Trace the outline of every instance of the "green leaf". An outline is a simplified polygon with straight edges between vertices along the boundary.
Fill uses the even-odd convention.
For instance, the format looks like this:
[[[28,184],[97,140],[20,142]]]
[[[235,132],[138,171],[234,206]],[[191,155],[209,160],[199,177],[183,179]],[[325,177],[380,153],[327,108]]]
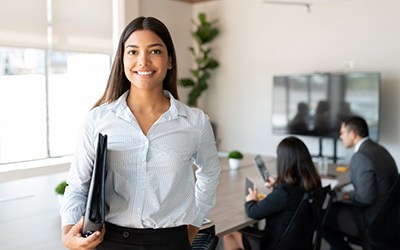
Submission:
[[[200,74],[199,70],[195,70],[193,69],[191,70],[190,70],[192,75],[196,78],[199,78],[199,74]]]
[[[205,83],[206,83],[209,78],[211,77],[210,72],[209,74],[206,70],[199,78],[198,80],[200,85],[200,82]]]
[[[234,151],[230,151],[228,154],[228,158],[238,159],[242,159],[243,157],[243,155],[240,151],[236,150],[232,150]]]
[[[65,189],[68,185],[66,181],[64,180],[55,187],[55,192],[58,194],[63,195],[65,191]]]
[[[208,88],[208,81],[211,76],[209,71],[214,69],[218,67],[219,65],[218,61],[211,57],[211,48],[202,45],[210,42],[219,34],[219,30],[216,26],[217,20],[208,21],[205,13],[201,12],[198,16],[198,21],[194,21],[195,27],[194,31],[191,33],[196,43],[195,47],[189,47],[189,51],[190,51],[194,59],[195,67],[189,70],[193,78],[183,78],[181,81],[181,85],[185,87],[190,87],[190,91],[188,95],[188,105],[192,106],[196,106],[198,98],[201,96],[202,92]]]
[[[183,87],[185,87],[194,86],[195,84],[195,83],[192,79],[188,78],[182,78],[184,79],[180,79],[180,82]]]
[[[201,25],[203,25],[207,24],[206,17],[205,13],[201,12],[200,14],[199,12],[198,18],[200,22]]]
[[[214,69],[218,67],[219,66],[219,62],[213,59],[210,59],[205,67],[210,69]]]

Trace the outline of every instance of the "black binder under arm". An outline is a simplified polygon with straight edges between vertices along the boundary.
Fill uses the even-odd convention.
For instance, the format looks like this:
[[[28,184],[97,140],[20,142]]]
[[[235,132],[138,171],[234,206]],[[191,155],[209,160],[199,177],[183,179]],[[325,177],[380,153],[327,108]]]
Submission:
[[[84,224],[81,233],[83,237],[87,237],[96,231],[100,231],[104,223],[105,217],[105,177],[106,173],[107,151],[107,135],[103,135],[99,133],[99,135],[94,164],[88,195],[85,213],[84,218]]]

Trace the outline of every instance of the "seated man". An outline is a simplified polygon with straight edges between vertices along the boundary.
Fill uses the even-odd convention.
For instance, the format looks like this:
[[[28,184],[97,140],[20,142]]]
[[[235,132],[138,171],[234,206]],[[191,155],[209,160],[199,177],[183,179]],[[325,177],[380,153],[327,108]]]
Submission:
[[[351,210],[351,203],[355,203],[364,207],[364,218],[366,225],[370,224],[372,219],[376,213],[394,183],[398,173],[397,167],[393,158],[385,148],[368,138],[369,134],[367,124],[363,118],[354,116],[342,122],[340,130],[340,138],[346,148],[354,148],[355,152],[352,157],[349,166],[350,170],[351,180],[354,190],[347,192],[341,192],[341,197],[337,197],[347,202],[338,201],[333,203],[327,216],[326,223],[324,227],[324,238],[328,241],[331,246],[331,250],[338,249],[344,250],[349,249],[353,249],[344,241],[344,235],[349,235],[358,236],[359,234]]]

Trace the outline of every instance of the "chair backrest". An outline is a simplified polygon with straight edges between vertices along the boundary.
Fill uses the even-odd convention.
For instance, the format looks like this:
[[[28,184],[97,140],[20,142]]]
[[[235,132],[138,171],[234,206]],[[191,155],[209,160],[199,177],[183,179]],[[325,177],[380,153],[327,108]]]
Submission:
[[[212,225],[212,226],[199,230],[192,243],[192,250],[215,250],[218,244],[219,238],[215,233],[215,225]]]
[[[382,207],[377,215],[371,224],[367,229],[368,239],[369,237],[370,244],[378,246],[385,247],[385,249],[400,249],[400,175],[398,175],[396,180],[394,184],[390,190],[384,202]]]
[[[311,193],[305,193],[301,202],[295,212],[295,213],[281,238],[278,242],[274,249],[319,249],[322,235],[322,210],[326,196],[330,190],[330,186],[321,188]]]

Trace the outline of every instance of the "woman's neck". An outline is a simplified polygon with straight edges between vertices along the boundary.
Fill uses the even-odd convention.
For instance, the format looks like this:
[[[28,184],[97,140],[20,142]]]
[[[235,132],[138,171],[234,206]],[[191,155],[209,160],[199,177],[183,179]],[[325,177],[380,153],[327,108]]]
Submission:
[[[162,90],[160,91],[140,91],[131,89],[131,90],[127,98],[127,104],[131,111],[135,114],[150,115],[154,115],[158,116],[162,114],[167,111],[170,105],[169,100],[164,94]]]

